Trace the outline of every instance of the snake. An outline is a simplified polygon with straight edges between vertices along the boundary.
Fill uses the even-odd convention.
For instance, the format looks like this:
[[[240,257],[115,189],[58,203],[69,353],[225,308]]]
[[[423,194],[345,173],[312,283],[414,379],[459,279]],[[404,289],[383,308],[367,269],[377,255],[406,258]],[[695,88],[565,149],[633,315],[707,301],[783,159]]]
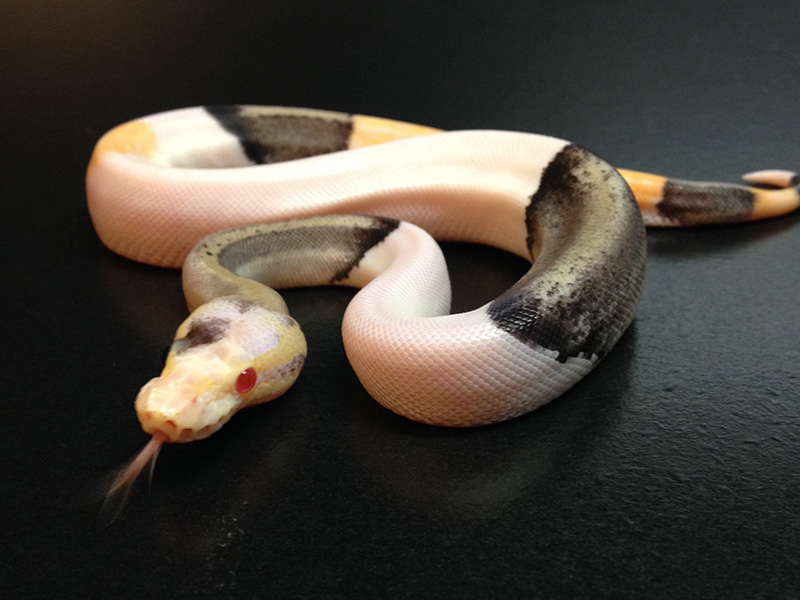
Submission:
[[[450,131],[384,118],[301,108],[235,105],[186,108],[148,116],[115,127],[97,141],[86,174],[87,206],[98,237],[112,252],[150,265],[182,269],[182,283],[190,315],[178,328],[160,375],[144,385],[135,400],[136,415],[151,441],[117,477],[112,492],[130,484],[165,442],[189,442],[213,435],[240,409],[274,400],[291,388],[307,358],[305,335],[276,289],[334,284],[359,288],[342,317],[342,337],[347,358],[367,393],[389,410],[423,424],[470,428],[514,418],[543,406],[576,384],[606,356],[632,322],[643,288],[646,257],[645,226],[691,226],[748,221],[788,213],[800,205],[800,181],[792,171],[760,170],[744,177],[751,185],[683,181],[614,167],[582,147],[554,137],[531,133],[483,130]],[[485,243],[529,260],[531,268],[510,288],[478,309],[451,315],[448,270],[437,240]]]

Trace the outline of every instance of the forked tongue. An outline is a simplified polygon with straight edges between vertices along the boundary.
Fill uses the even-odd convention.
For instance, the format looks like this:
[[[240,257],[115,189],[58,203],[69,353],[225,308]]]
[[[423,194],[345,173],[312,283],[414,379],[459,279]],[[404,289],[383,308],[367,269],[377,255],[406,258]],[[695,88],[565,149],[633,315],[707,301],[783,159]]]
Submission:
[[[101,511],[101,517],[109,524],[117,518],[124,506],[134,483],[145,466],[150,463],[149,477],[151,481],[158,455],[165,438],[159,435],[154,435],[141,451],[119,472],[106,495]]]

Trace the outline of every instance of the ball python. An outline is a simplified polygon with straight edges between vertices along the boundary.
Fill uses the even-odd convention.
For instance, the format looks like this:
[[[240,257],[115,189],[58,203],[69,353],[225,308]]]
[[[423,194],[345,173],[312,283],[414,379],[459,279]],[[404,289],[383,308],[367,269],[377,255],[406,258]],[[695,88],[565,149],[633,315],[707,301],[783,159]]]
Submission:
[[[778,189],[680,181],[614,167],[579,146],[549,136],[505,131],[445,131],[382,118],[285,107],[226,106],[190,108],[153,115],[115,127],[98,141],[87,169],[86,186],[89,212],[100,240],[117,254],[152,265],[182,268],[183,288],[191,314],[178,328],[162,373],[142,387],[135,404],[139,421],[152,440],[119,476],[112,491],[131,482],[165,442],[187,442],[212,435],[240,408],[266,402],[283,394],[297,378],[307,355],[302,330],[275,289],[297,286],[340,285],[361,288],[346,310],[341,328],[347,357],[367,392],[386,408],[418,422],[455,427],[479,426],[512,418],[544,405],[575,384],[605,356],[633,320],[645,273],[645,225],[678,226],[743,221],[778,215],[797,208],[800,198],[797,176],[785,171],[759,171],[746,178]],[[450,286],[442,254],[434,239],[486,243],[530,260],[531,268],[516,284],[486,305],[464,314],[449,314]]]

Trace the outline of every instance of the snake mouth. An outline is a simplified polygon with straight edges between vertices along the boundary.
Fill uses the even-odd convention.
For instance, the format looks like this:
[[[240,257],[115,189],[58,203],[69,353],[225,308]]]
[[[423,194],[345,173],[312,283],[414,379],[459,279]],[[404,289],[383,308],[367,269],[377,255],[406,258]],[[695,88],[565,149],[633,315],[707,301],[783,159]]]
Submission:
[[[219,430],[240,407],[241,401],[236,395],[220,394],[215,391],[198,391],[191,383],[180,377],[160,377],[153,379],[142,387],[135,402],[137,416],[144,431],[152,435],[158,434],[170,443],[184,443],[204,439]]]
[[[154,436],[161,436],[166,442],[173,443],[185,443],[200,440],[208,437],[220,429],[228,419],[221,419],[215,423],[207,425],[199,429],[187,427],[179,427],[176,422],[170,419],[161,419],[152,413],[147,412],[140,415],[140,422],[144,431]]]

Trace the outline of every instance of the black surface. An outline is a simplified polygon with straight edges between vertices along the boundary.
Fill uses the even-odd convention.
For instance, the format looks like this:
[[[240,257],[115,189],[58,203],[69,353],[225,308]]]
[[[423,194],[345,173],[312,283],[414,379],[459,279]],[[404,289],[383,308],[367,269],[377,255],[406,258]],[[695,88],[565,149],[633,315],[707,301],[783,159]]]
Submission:
[[[399,598],[800,598],[800,430],[798,378],[800,216],[749,225],[682,231],[650,231],[646,288],[635,324],[600,367],[569,393],[541,411],[499,426],[457,432],[418,425],[388,413],[366,396],[345,361],[337,327],[351,292],[340,290],[293,291],[286,296],[313,349],[301,382],[284,399],[240,415],[208,441],[163,450],[150,493],[137,487],[121,517],[107,528],[96,518],[106,478],[145,443],[131,404],[138,387],[159,370],[162,353],[184,313],[178,273],[137,265],[108,253],[94,235],[85,207],[83,175],[93,144],[104,131],[125,120],[166,109],[204,104],[254,103],[304,106],[379,115],[448,128],[504,128],[553,134],[580,143],[616,165],[682,177],[732,180],[752,168],[800,168],[798,101],[800,97],[800,11],[796,2],[286,2],[47,2],[5,1],[0,26],[3,161],[2,424],[3,455],[1,595],[14,598],[208,597]],[[474,307],[499,292],[524,271],[524,264],[493,250],[448,244],[458,308]]]

